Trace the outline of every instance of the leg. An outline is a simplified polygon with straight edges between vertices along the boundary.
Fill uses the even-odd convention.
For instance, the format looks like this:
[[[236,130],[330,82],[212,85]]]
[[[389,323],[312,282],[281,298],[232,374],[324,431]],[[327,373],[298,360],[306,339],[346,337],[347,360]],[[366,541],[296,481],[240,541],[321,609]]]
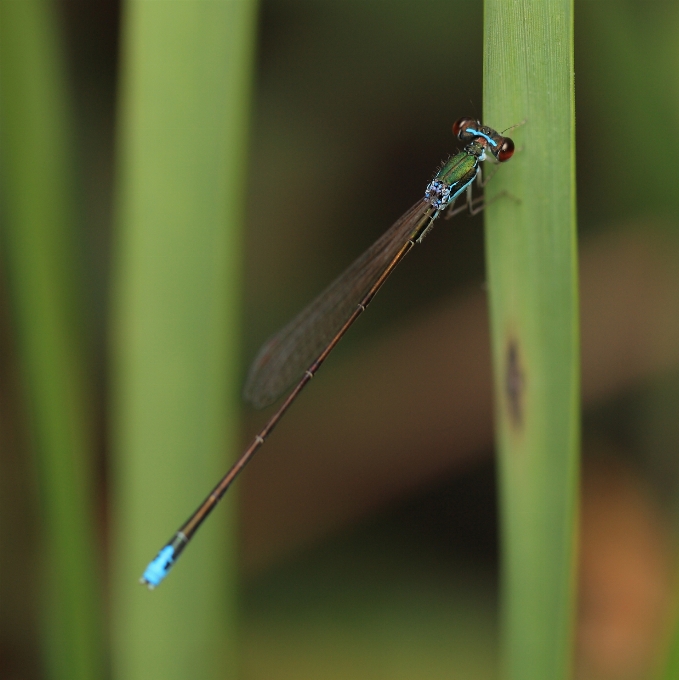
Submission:
[[[472,199],[472,184],[470,181],[466,191],[466,201],[464,206],[453,209],[454,201],[449,204],[444,219],[448,220],[449,219],[463,211],[468,210],[471,215],[475,215],[483,209],[483,207],[475,207],[479,202],[483,203],[483,198],[482,196]],[[479,165],[476,178],[480,188],[483,188],[492,178],[497,170],[497,168],[493,169],[493,171],[484,181],[482,174],[482,167]]]
[[[512,196],[506,191],[501,191],[488,201],[484,200],[486,197],[481,197],[473,202],[481,201],[480,205],[476,206],[470,206],[469,211],[471,215],[476,215],[497,200],[498,198],[505,197],[513,198],[518,204],[520,201]]]
[[[481,188],[485,187],[488,182],[493,178],[499,168],[499,164],[496,164],[492,171],[488,175],[484,180],[482,177],[481,172],[481,168],[479,168],[478,179],[479,187]]]
[[[474,199],[471,198],[471,185],[467,190],[467,199],[464,205],[454,209],[452,209],[453,204],[449,205],[444,219],[448,220],[460,213],[466,211],[473,215],[484,207],[476,208],[475,205],[482,204],[484,199],[482,195]]]
[[[501,197],[508,197],[512,198],[506,191],[502,191],[488,201],[485,201],[484,196],[480,196],[470,201],[465,202],[465,205],[449,211],[445,216],[446,221],[447,220],[460,213],[466,211],[472,216],[477,214],[484,210],[487,206],[491,204]],[[518,199],[513,199],[518,202]]]
[[[484,210],[486,206],[493,202],[498,196],[503,194],[499,194],[490,201],[486,202],[485,200],[485,196],[480,197],[480,201],[478,201],[478,205],[474,206],[473,204],[470,204],[469,209],[469,215],[473,216],[479,213]]]

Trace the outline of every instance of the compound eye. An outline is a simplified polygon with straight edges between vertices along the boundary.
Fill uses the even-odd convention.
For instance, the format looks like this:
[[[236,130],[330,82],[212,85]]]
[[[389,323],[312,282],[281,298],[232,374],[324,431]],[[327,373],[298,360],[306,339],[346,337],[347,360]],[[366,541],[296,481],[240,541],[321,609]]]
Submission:
[[[515,148],[513,140],[509,138],[504,138],[499,150],[497,154],[497,158],[499,162],[504,162],[510,159],[513,155]]]
[[[454,135],[460,139],[462,134],[466,131],[466,128],[476,124],[476,122],[474,119],[467,117],[462,117],[456,121],[453,125],[452,130]]]

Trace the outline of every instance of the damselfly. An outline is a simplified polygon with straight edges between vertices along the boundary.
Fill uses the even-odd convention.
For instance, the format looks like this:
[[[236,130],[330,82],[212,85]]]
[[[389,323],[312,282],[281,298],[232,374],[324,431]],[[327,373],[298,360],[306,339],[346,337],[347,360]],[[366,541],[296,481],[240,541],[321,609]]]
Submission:
[[[503,162],[509,160],[514,152],[513,140],[470,118],[460,118],[453,126],[453,134],[467,146],[444,163],[427,187],[424,196],[399,219],[337,279],[296,317],[268,341],[259,352],[250,370],[244,392],[244,397],[256,407],[263,407],[272,403],[294,384],[293,389],[245,451],[198,508],[174,535],[147,567],[140,581],[152,589],[161,583],[199,527],[215,507],[234,480],[264,442],[267,437],[349,328],[361,314],[395,268],[416,243],[420,243],[443,212],[449,217],[466,209],[473,214],[483,209],[482,198],[472,200],[472,183],[477,176],[481,185],[480,161]],[[453,210],[455,200],[466,190],[466,205]]]

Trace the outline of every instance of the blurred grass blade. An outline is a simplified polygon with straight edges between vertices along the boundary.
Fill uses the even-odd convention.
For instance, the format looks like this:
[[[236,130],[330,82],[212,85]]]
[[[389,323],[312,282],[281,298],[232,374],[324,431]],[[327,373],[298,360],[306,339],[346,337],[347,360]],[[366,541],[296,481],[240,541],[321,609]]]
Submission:
[[[492,339],[495,380],[496,427],[499,456],[503,561],[503,626],[506,673],[512,680],[553,680],[570,678],[575,575],[575,535],[577,510],[579,427],[579,364],[576,244],[572,0],[545,3],[538,0],[485,0],[484,122],[500,130],[525,119],[527,123],[511,132],[519,149],[511,165],[488,185],[492,195],[505,190],[514,198],[499,199],[487,212],[487,256],[490,291]]]
[[[65,67],[59,44],[56,15],[50,2],[1,2],[0,6],[0,124],[5,258],[8,269],[19,353],[39,478],[43,543],[40,555],[41,585],[47,589],[40,601],[45,604],[44,620],[45,670],[47,677],[68,680],[103,678],[103,660],[98,575],[93,522],[94,513],[91,451],[86,419],[83,354],[74,311],[81,308],[74,283],[75,247],[74,206]]]
[[[675,629],[674,635],[671,642],[669,654],[664,671],[657,677],[667,680],[675,680],[679,675],[679,625]]]
[[[151,593],[137,584],[144,567],[226,469],[236,452],[237,434],[240,254],[244,201],[247,117],[255,24],[255,3],[249,0],[162,2],[131,0],[125,4],[123,27],[123,62],[119,138],[119,237],[114,294],[113,346],[114,356],[114,543],[112,551],[113,597],[113,677],[135,680],[231,677],[234,666],[234,568],[232,512],[233,497],[214,513],[161,589]]]
[[[679,581],[675,578],[675,590],[672,605],[673,620],[671,623],[673,630],[670,629],[670,636],[667,649],[666,658],[660,660],[657,667],[658,671],[655,675],[659,680],[675,680],[679,675],[679,608],[677,600],[677,590],[679,585]]]

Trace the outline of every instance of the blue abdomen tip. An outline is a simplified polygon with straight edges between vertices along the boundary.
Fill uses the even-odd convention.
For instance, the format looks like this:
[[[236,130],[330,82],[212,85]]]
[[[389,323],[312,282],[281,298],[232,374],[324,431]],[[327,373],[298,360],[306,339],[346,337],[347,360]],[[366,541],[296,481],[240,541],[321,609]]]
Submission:
[[[160,551],[154,560],[149,563],[140,581],[149,586],[150,589],[157,587],[168,574],[174,562],[174,556],[175,550],[172,545],[167,545]]]

